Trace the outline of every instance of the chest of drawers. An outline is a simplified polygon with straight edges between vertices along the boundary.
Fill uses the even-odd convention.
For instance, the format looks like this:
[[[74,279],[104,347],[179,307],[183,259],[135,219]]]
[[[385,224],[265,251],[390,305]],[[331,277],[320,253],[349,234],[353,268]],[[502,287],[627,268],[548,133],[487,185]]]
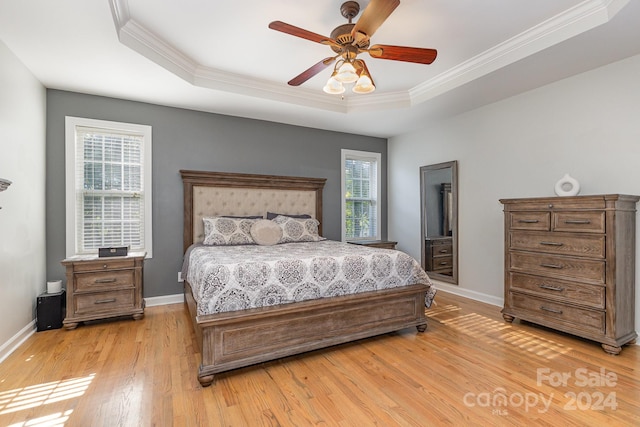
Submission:
[[[70,257],[61,262],[66,267],[67,289],[67,314],[63,323],[65,328],[69,330],[76,328],[80,322],[84,321],[132,315],[135,320],[141,319],[144,314],[143,283],[143,273],[144,253],[133,253],[128,256],[100,258],[96,256],[86,256]]]
[[[515,199],[503,199],[505,227],[505,285],[503,318],[510,322],[518,318],[599,342],[607,353],[619,354],[622,345],[635,341],[637,335],[634,329],[635,318],[635,224],[637,196],[614,194],[610,195]]]

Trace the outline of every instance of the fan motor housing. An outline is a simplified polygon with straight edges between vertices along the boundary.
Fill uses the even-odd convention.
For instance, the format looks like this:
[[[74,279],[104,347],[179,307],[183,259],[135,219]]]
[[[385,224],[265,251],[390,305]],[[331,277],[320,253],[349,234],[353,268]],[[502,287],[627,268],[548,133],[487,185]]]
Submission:
[[[369,47],[370,43],[368,38],[360,41],[353,46],[354,39],[351,34],[352,30],[355,25],[354,23],[347,23],[337,27],[331,32],[330,37],[344,47],[341,49],[336,46],[331,46],[332,50],[337,53],[341,53],[350,46],[356,47],[360,49],[366,49]]]

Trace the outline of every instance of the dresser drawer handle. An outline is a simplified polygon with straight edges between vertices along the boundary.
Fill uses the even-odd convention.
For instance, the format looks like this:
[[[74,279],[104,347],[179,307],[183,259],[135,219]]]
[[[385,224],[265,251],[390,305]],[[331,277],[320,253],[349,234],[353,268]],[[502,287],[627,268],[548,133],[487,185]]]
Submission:
[[[449,251],[445,249],[443,249],[439,251],[440,253],[445,254]]]
[[[522,223],[538,223],[539,221],[540,220],[530,219],[522,219],[517,222]]]
[[[106,279],[96,279],[94,283],[100,284],[105,283],[111,283],[116,282],[117,279],[113,278],[108,278]]]
[[[540,284],[539,287],[543,289],[555,291],[564,291],[565,288],[563,287],[555,287],[550,285],[544,284]]]
[[[540,264],[540,266],[548,268],[558,269],[562,269],[563,267],[563,265],[551,264]]]
[[[559,247],[564,245],[563,243],[559,242],[549,242],[543,241],[538,243],[540,243],[540,245],[552,246],[556,246]]]
[[[447,262],[445,261],[441,262],[440,261],[440,265],[447,265]]]
[[[565,224],[589,224],[592,222],[589,220],[564,220]]]
[[[111,298],[111,299],[100,300],[96,300],[95,303],[96,304],[103,304],[116,302],[116,300],[115,298]]]
[[[561,314],[563,313],[562,310],[558,310],[549,308],[544,306],[540,306],[540,308],[541,310],[550,312],[556,314]]]

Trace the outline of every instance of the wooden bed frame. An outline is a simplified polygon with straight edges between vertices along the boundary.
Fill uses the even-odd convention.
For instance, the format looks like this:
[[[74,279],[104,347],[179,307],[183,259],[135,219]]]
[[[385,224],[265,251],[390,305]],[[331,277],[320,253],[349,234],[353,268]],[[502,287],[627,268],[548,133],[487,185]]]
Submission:
[[[185,279],[185,298],[202,356],[197,378],[203,387],[210,386],[214,379],[214,374],[267,361],[415,326],[421,333],[427,328],[424,303],[427,285],[419,284],[378,291],[292,303],[281,305],[207,315],[198,315],[190,284]],[[319,220],[322,227],[322,195],[325,179],[180,170],[184,187],[184,251],[193,243],[202,240],[202,217],[214,215],[264,215],[267,211],[292,214],[307,213]],[[207,197],[215,200],[201,200]]]

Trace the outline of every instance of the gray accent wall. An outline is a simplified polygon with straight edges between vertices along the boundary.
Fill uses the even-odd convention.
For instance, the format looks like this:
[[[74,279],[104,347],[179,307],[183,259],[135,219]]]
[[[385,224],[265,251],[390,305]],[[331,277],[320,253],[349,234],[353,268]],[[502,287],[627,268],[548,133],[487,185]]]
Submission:
[[[59,262],[65,258],[65,116],[71,116],[148,125],[152,126],[153,152],[153,258],[146,261],[144,272],[144,297],[151,297],[182,293],[182,284],[177,282],[177,273],[182,265],[183,193],[179,169],[298,176],[327,178],[323,196],[323,229],[325,237],[340,241],[341,231],[340,168],[341,148],[382,153],[382,237],[387,235],[387,139],[327,131],[117,99],[49,89],[47,93],[46,197],[47,277],[64,279],[64,270]]]

